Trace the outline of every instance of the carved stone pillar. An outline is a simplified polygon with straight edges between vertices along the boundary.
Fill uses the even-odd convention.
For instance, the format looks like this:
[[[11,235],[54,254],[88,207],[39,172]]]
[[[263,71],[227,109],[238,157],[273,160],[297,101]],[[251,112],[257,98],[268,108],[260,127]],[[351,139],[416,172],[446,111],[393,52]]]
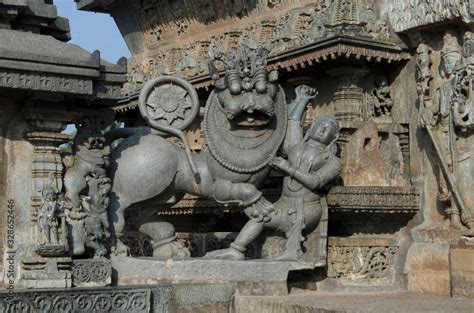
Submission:
[[[58,212],[51,217],[50,224],[47,228],[48,236],[53,236],[49,242],[42,242],[43,235],[40,230],[44,226],[39,220],[40,211],[45,204],[50,190],[55,198],[62,189],[63,164],[59,146],[71,140],[71,136],[60,133],[65,129],[68,122],[74,120],[74,115],[66,111],[56,111],[50,106],[36,106],[29,104],[25,112],[25,118],[29,123],[31,131],[25,134],[25,139],[32,144],[34,153],[31,166],[31,179],[30,212],[30,239],[26,253],[21,260],[21,274],[20,278],[22,287],[27,288],[64,288],[71,287],[71,275],[70,271],[71,261],[67,239],[67,228],[63,212]]]
[[[334,95],[334,101],[335,117],[343,126],[345,122],[358,121],[362,121],[363,117],[363,111],[362,113],[364,96],[363,89],[359,86],[359,82],[367,75],[368,70],[364,68],[344,67],[341,67],[328,71],[328,74],[336,78],[338,82],[338,86]]]

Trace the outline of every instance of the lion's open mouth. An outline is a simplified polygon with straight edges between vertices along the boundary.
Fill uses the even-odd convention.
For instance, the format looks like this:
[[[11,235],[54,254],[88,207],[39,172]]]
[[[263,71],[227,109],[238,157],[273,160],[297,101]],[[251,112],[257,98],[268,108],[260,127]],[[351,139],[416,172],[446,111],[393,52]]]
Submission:
[[[254,113],[243,112],[233,118],[233,124],[243,127],[259,128],[264,127],[269,124],[269,123],[272,119],[274,115],[275,114],[266,114],[262,112],[258,111],[252,112]]]

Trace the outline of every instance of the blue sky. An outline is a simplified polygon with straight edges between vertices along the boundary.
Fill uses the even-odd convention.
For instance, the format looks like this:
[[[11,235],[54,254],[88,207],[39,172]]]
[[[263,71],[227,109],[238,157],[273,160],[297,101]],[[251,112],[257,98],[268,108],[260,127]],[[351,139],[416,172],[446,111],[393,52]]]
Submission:
[[[55,0],[54,2],[57,7],[59,16],[69,18],[72,38],[70,42],[76,44],[89,51],[99,50],[103,59],[112,63],[116,63],[119,58],[123,56],[130,58],[130,53],[113,19],[107,14],[78,11],[74,0]]]

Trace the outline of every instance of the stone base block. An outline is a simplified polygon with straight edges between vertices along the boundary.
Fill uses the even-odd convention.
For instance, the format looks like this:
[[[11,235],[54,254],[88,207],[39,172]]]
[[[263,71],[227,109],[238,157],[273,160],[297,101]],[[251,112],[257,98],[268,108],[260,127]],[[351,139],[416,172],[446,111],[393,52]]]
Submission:
[[[256,295],[273,294],[286,294],[288,273],[293,270],[298,270],[314,268],[314,264],[308,263],[286,262],[250,261],[207,260],[199,259],[158,261],[151,258],[136,258],[119,257],[111,259],[114,274],[113,282],[119,286],[134,285],[181,284],[207,284],[230,283],[236,284],[240,294]]]
[[[450,276],[449,253],[449,245],[445,244],[425,243],[413,243],[409,250],[407,257],[407,261],[405,265],[405,271],[408,275],[408,290],[417,293],[423,293],[439,295],[450,295]]]
[[[472,299],[474,299],[474,243],[470,244],[462,244],[451,246],[450,256],[451,276],[451,284],[453,297]]]

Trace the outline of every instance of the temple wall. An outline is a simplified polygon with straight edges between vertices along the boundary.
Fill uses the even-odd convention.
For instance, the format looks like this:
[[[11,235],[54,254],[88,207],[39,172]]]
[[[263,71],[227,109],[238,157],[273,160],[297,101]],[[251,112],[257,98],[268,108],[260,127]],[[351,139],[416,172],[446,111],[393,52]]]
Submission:
[[[67,51],[67,56],[53,64],[42,64],[50,55],[22,55],[18,63],[8,63],[15,51],[0,52],[0,106],[0,289],[56,289],[47,294],[49,301],[76,309],[83,305],[96,308],[103,304],[135,312],[149,311],[176,296],[190,301],[189,307],[200,306],[199,290],[207,290],[203,301],[211,299],[219,283],[225,282],[215,306],[222,310],[236,291],[251,295],[288,294],[288,288],[301,287],[326,292],[412,292],[472,298],[474,271],[470,263],[474,255],[474,197],[472,190],[474,159],[474,37],[473,33],[474,0],[393,1],[357,0],[223,0],[130,0],[104,1],[78,1],[103,12],[109,10],[132,52],[125,83],[125,59],[113,66],[100,60],[100,53],[90,53],[37,33],[23,33],[22,44],[42,45],[48,41],[53,51]],[[281,147],[285,134],[273,139],[282,115],[286,118],[288,104],[310,98],[302,107],[301,131],[308,131],[315,120],[325,115],[337,130],[319,162],[334,161],[341,172],[324,174],[329,181],[309,191],[313,208],[322,213],[316,226],[306,230],[306,196],[299,194],[290,202],[278,203],[287,180],[297,182],[305,150],[291,171],[269,162],[253,172],[239,162],[269,148],[271,156],[293,162],[276,144],[267,146],[267,135]],[[183,131],[191,149],[185,150],[186,141],[156,131],[158,120],[179,129],[188,117],[194,120]],[[235,244],[250,219],[259,233],[246,246]],[[20,293],[12,305],[20,305],[29,296],[39,300],[43,292]],[[212,154],[216,140],[239,153]],[[290,248],[301,254],[275,262],[275,258]],[[77,126],[75,138],[62,133],[68,123]],[[10,217],[14,217],[14,246],[9,246]],[[270,202],[282,213],[281,221],[269,214]],[[278,112],[274,115],[261,111],[268,103]],[[16,36],[1,30],[0,35],[16,43]],[[202,259],[217,251],[223,259]],[[279,223],[276,229],[262,229],[270,222]],[[316,174],[311,163],[303,174]],[[42,65],[30,72],[26,71],[33,62]],[[200,175],[193,168],[193,160],[198,160]],[[9,268],[12,263],[15,279],[10,280]],[[113,140],[127,138],[123,147]],[[237,81],[238,93],[230,91]],[[182,282],[194,284],[191,291]],[[149,286],[132,290],[131,285]],[[69,150],[59,148],[68,142]],[[257,90],[264,81],[266,89]],[[247,229],[245,235],[256,235]]]

